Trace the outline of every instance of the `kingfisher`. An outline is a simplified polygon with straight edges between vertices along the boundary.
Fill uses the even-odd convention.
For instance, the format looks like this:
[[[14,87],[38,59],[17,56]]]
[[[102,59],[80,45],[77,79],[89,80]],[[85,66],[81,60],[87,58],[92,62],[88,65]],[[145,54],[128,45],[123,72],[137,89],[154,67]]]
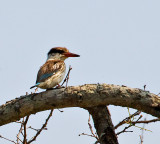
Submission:
[[[66,66],[64,62],[68,57],[80,57],[80,55],[69,52],[69,50],[67,48],[63,47],[55,47],[51,49],[50,50],[48,53],[47,60],[40,68],[38,72],[37,77],[36,84],[29,89],[31,89],[35,87],[43,89],[51,89],[56,86],[60,87],[59,83],[64,79],[65,74],[66,70]]]

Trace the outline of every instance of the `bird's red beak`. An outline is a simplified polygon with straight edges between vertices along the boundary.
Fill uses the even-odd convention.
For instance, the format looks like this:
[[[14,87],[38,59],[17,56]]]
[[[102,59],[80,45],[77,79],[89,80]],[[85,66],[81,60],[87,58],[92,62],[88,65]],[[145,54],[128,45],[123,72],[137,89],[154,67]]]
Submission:
[[[68,52],[63,54],[67,57],[80,57],[80,55]]]

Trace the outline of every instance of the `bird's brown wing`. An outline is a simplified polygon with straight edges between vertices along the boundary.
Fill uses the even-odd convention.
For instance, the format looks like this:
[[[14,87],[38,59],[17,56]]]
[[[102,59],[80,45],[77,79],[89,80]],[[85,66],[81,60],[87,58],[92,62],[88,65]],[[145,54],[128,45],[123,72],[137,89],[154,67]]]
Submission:
[[[36,84],[42,82],[43,82],[49,78],[54,75],[58,72],[60,71],[64,71],[65,67],[65,63],[63,61],[59,60],[51,60],[47,61],[43,66],[42,65],[39,71],[38,72],[37,77]]]

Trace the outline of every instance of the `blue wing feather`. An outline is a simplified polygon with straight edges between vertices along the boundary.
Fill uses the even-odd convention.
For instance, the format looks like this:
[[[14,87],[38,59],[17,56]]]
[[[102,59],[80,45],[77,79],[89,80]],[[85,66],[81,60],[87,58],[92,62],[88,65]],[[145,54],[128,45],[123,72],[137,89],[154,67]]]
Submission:
[[[43,74],[40,78],[40,81],[46,81],[44,80],[50,77],[56,73],[45,73],[47,74]],[[41,82],[37,82],[35,85],[30,88],[31,89],[39,85],[40,83]]]
[[[41,76],[39,81],[45,80],[46,79],[52,76],[54,73],[48,73],[44,74]]]

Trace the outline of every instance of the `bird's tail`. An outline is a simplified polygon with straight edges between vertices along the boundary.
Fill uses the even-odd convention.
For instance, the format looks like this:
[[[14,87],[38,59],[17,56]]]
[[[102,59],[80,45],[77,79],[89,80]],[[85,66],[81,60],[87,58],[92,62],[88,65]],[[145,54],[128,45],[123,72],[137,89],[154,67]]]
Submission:
[[[29,88],[31,89],[38,86],[40,83],[35,83],[37,84]]]
[[[31,87],[29,88],[31,89],[35,87],[37,86],[35,85]]]

